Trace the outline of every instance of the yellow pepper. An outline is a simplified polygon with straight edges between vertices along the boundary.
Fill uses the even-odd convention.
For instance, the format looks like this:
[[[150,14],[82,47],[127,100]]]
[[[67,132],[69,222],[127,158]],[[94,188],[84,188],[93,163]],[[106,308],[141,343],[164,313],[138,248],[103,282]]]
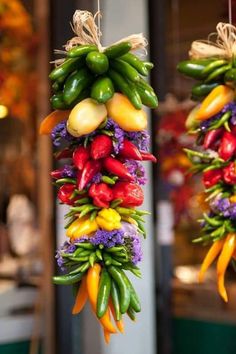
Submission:
[[[219,240],[215,242],[214,242],[208,252],[204,259],[203,263],[202,263],[200,271],[198,277],[198,279],[200,283],[203,282],[205,273],[210,266],[214,261],[222,249],[224,242],[224,240]]]
[[[96,222],[100,228],[104,229],[105,230],[110,231],[121,228],[121,217],[119,213],[115,210],[111,208],[105,209],[107,208],[105,208],[100,211],[99,212],[97,217],[96,218]]]
[[[236,195],[234,195],[229,198],[229,199],[231,203],[236,203]]]
[[[220,255],[218,259],[217,266],[217,275],[218,291],[221,296],[224,300],[226,303],[228,300],[228,298],[224,283],[224,278],[227,267],[234,253],[236,245],[236,233],[229,233],[224,243],[224,245]]]
[[[104,121],[107,116],[107,112],[105,104],[100,104],[91,98],[87,98],[80,102],[72,109],[67,122],[67,129],[70,134],[75,137],[79,137],[83,135],[88,134],[92,132],[97,129],[100,124]]]
[[[78,238],[85,235],[89,235],[94,232],[97,231],[98,227],[98,225],[96,221],[94,220],[92,221],[88,218],[90,217],[85,217],[76,219],[72,224],[71,224],[67,230],[66,235],[71,238]]]
[[[201,105],[199,110],[196,113],[196,119],[202,121],[210,118],[221,111],[225,105],[234,100],[235,95],[234,90],[233,90],[227,86],[223,85],[219,85],[211,91],[209,95],[204,99]]]
[[[145,111],[141,109],[139,110],[135,108],[126,96],[120,93],[115,93],[114,95],[106,104],[108,115],[110,117],[124,130],[129,131],[140,131],[146,129],[147,125],[147,115]]]

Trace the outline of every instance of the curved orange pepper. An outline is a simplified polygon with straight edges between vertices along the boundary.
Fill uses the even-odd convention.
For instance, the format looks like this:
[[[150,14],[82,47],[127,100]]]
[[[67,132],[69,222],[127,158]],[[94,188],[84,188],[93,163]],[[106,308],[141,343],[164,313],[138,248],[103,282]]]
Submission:
[[[77,293],[74,306],[73,305],[72,314],[74,315],[80,313],[81,309],[82,310],[86,303],[88,296],[87,288],[87,284],[86,275],[82,278],[81,284]]]
[[[88,296],[93,310],[96,315],[96,313],[97,300],[98,294],[100,277],[101,267],[101,265],[95,262],[94,266],[89,268],[87,275],[87,286]],[[99,320],[100,322],[104,328],[105,329],[111,333],[117,333],[117,332],[110,319],[109,310],[108,308],[106,312]]]
[[[110,340],[110,335],[111,335],[109,331],[108,330],[104,328],[103,331],[104,337],[104,341],[105,339],[106,344],[109,344]]]
[[[198,277],[198,279],[200,283],[203,282],[205,273],[209,267],[214,261],[220,252],[223,247],[224,243],[224,240],[221,240],[214,242],[206,255],[202,264],[200,270]]]
[[[208,95],[203,101],[199,109],[196,113],[196,119],[202,121],[210,118],[221,111],[223,107],[234,99],[235,95],[234,90],[225,85],[219,85],[211,91]]]
[[[56,125],[62,121],[67,119],[70,113],[70,110],[66,110],[62,111],[58,110],[55,110],[46,117],[43,120],[40,125],[39,132],[40,135],[46,135],[50,134],[52,130]]]
[[[217,266],[217,277],[218,289],[219,293],[226,303],[227,301],[228,303],[228,298],[224,283],[224,278],[227,267],[233,254],[235,250],[236,244],[236,233],[229,233],[224,243],[224,245],[221,253],[218,259]]]
[[[122,319],[118,320],[116,320],[115,310],[113,304],[111,300],[109,300],[109,308],[111,312],[115,322],[118,329],[121,333],[124,333],[124,324]]]

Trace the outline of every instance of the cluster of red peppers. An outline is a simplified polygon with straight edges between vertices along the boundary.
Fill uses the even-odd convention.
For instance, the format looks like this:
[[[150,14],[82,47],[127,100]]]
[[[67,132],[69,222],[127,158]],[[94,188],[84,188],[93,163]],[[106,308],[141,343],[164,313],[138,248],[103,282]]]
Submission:
[[[203,194],[199,197],[200,205],[204,213],[201,221],[201,234],[193,241],[211,245],[202,264],[199,275],[199,282],[203,281],[205,273],[211,264],[217,259],[217,283],[219,293],[226,303],[228,298],[224,282],[225,273],[230,261],[236,257],[236,102],[235,98],[236,76],[236,64],[234,58],[224,57],[192,58],[179,64],[177,69],[187,76],[194,78],[199,82],[192,88],[192,98],[197,101],[197,105],[190,113],[186,122],[187,131],[196,137],[196,150],[185,149],[188,157],[192,164],[190,171],[194,173],[202,173],[202,179],[205,189]]]
[[[57,149],[54,155],[60,167],[50,173],[54,183],[58,188],[57,196],[60,203],[68,205],[68,212],[65,216],[66,222],[65,228],[68,239],[58,250],[56,254],[57,262],[64,274],[52,277],[55,284],[72,285],[75,290],[76,297],[72,313],[77,314],[82,310],[88,300],[94,313],[103,328],[105,341],[109,342],[111,334],[124,331],[123,317],[126,313],[133,321],[136,317],[136,313],[141,311],[141,305],[137,294],[127,275],[128,270],[140,278],[141,274],[137,264],[142,258],[141,238],[146,236],[144,225],[144,216],[149,212],[135,209],[143,204],[144,196],[141,186],[146,182],[142,161],[151,161],[156,162],[156,158],[148,151],[149,143],[147,131],[147,116],[144,110],[135,108],[127,96],[118,91],[113,93],[103,104],[90,97],[80,99],[69,110],[64,108],[54,111],[43,120],[40,129],[40,134],[51,134],[52,140]],[[70,72],[67,63],[66,70],[63,64],[55,69],[57,73],[57,84],[61,85],[59,78],[63,75],[63,83],[76,69],[76,61],[71,68],[69,59]],[[114,57],[123,55],[130,50],[131,44],[121,43],[110,47]],[[90,45],[79,45],[73,48],[83,59],[95,47]],[[144,73],[142,61],[129,52],[130,63]],[[126,86],[133,85],[127,81]]]

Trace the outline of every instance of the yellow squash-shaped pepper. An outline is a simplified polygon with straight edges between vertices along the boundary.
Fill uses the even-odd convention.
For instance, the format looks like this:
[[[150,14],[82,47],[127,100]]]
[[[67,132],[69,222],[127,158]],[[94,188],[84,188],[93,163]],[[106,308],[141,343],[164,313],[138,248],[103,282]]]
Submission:
[[[91,98],[87,98],[77,104],[72,110],[69,116],[67,123],[67,129],[72,136],[79,137],[83,135],[88,134],[92,132],[97,129],[100,124],[104,121],[107,116],[107,112],[105,104],[100,104]]]
[[[219,85],[211,91],[209,95],[204,99],[201,105],[199,110],[196,113],[196,119],[202,121],[210,118],[221,111],[225,105],[232,101],[234,101],[233,100],[235,96],[234,90],[233,90],[227,86],[223,85]]]
[[[76,239],[74,238],[79,238],[83,236],[88,235],[88,236],[92,233],[93,233],[98,230],[98,225],[96,221],[94,220],[92,221],[88,218],[90,217],[84,217],[79,219],[77,219],[71,224],[67,230],[66,235],[71,238]]]
[[[115,93],[114,95],[106,104],[108,115],[110,117],[123,129],[127,131],[140,131],[146,129],[147,125],[147,116],[145,111],[136,109],[134,107],[127,97],[119,93]]]
[[[110,231],[121,228],[121,217],[119,213],[115,210],[111,208],[106,209],[106,207],[99,212],[97,217],[96,218],[96,222],[100,228],[105,230]]]

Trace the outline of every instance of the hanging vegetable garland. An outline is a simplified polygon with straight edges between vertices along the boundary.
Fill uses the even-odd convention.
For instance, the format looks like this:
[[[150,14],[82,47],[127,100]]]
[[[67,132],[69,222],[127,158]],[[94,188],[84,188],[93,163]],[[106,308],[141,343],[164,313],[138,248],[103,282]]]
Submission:
[[[200,102],[192,111],[186,120],[186,126],[190,134],[196,134],[196,150],[185,149],[187,154],[193,165],[192,173],[202,172],[203,176],[203,182],[205,189],[205,193],[202,207],[205,212],[201,221],[201,234],[194,242],[204,242],[211,246],[202,264],[199,275],[199,282],[204,281],[204,274],[217,257],[217,276],[218,290],[222,298],[227,302],[228,298],[224,283],[225,273],[230,260],[236,257],[236,104],[235,100],[236,72],[235,52],[236,48],[236,28],[230,24],[218,23],[217,28],[217,38],[215,43],[207,41],[196,41],[192,43],[189,60],[179,63],[178,70],[182,73],[199,81],[192,89],[192,98]]]
[[[143,203],[144,196],[141,187],[146,181],[144,169],[140,162],[147,160],[155,162],[156,158],[148,152],[149,138],[147,131],[147,117],[142,105],[154,108],[157,104],[157,98],[152,88],[141,76],[147,76],[153,65],[149,62],[143,62],[130,51],[137,49],[144,49],[146,42],[142,35],[133,35],[107,48],[102,48],[99,39],[99,30],[91,13],[84,11],[76,11],[73,19],[76,36],[66,44],[66,58],[49,74],[53,83],[52,87],[55,93],[51,99],[52,107],[56,110],[43,120],[40,129],[41,134],[51,134],[53,142],[59,149],[55,156],[57,160],[67,159],[67,163],[61,168],[50,173],[59,189],[57,195],[60,202],[69,206],[69,210],[65,217],[67,221],[65,227],[68,239],[57,252],[56,258],[59,266],[66,274],[53,277],[54,284],[73,285],[77,292],[72,314],[78,314],[88,300],[104,331],[104,339],[109,342],[110,334],[125,330],[122,318],[125,313],[133,320],[141,308],[138,296],[127,274],[128,270],[138,277],[142,275],[137,265],[142,259],[141,236],[145,237],[144,216],[148,212],[135,209]]]

